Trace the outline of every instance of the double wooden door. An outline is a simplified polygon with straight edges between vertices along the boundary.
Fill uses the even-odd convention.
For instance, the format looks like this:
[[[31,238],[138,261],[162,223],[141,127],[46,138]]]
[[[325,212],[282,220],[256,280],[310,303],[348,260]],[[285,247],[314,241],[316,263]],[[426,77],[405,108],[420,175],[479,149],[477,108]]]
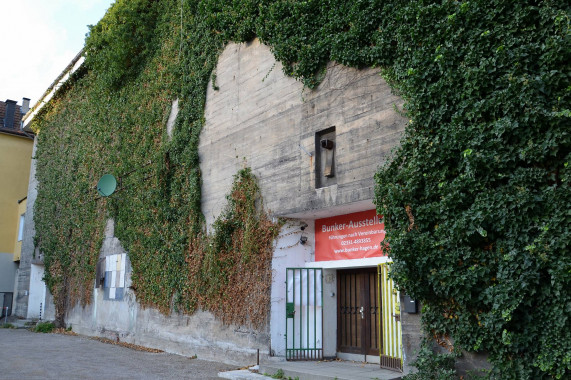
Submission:
[[[337,347],[339,352],[379,356],[380,326],[380,314],[378,278],[377,268],[369,268],[354,270],[338,270],[338,324]]]

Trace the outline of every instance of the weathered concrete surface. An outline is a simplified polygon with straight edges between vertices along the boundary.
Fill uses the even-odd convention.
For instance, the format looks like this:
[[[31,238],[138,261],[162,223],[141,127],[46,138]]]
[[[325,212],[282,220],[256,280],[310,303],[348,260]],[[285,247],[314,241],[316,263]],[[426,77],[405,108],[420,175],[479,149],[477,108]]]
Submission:
[[[222,372],[218,374],[219,377],[233,380],[256,380],[269,379],[269,376],[274,376],[281,371],[286,379],[311,380],[397,380],[402,378],[403,374],[398,372],[382,369],[376,364],[348,361],[321,361],[317,362],[301,361],[274,361],[251,367],[259,373],[248,370],[238,370]]]
[[[239,370],[221,372],[217,375],[220,376],[218,377],[233,380],[266,380],[270,379],[266,376],[255,373],[247,369]]]
[[[283,74],[281,64],[276,62],[268,47],[255,40],[246,44],[229,44],[219,58],[216,79],[217,91],[208,86],[205,114],[206,122],[200,137],[199,151],[203,184],[202,189],[202,209],[208,223],[212,222],[220,213],[234,174],[245,166],[250,166],[259,181],[265,205],[274,215],[285,216],[300,215],[309,216],[311,211],[332,209],[337,206],[359,202],[373,199],[373,176],[378,167],[383,163],[393,147],[399,143],[406,121],[395,109],[402,106],[404,101],[391,93],[390,88],[375,69],[356,70],[332,62],[323,81],[316,90],[304,89],[300,82]],[[318,133],[331,127],[335,127],[336,138],[334,155],[336,184],[316,189],[315,167],[316,137]]]
[[[212,362],[164,353],[152,353],[104,343],[79,336],[34,333],[24,330],[0,329],[0,340],[2,347],[0,354],[0,378],[5,379],[144,379],[217,379],[217,372],[236,369],[236,367],[216,362]]]
[[[36,161],[35,157],[38,142],[35,138],[33,148],[28,188],[24,229],[20,261],[15,282],[14,291],[14,311],[15,315],[23,318],[37,318],[37,315],[31,315],[29,306],[31,286],[32,264],[43,265],[43,256],[35,246],[34,241],[35,234],[34,213],[34,207],[37,196],[37,192],[38,182],[36,178]],[[42,319],[55,319],[55,309],[52,296],[46,288],[45,301],[42,306]],[[37,307],[39,305],[32,305]]]
[[[96,291],[95,299],[92,304],[84,308],[77,306],[69,312],[66,320],[72,327],[75,332],[85,335],[106,337],[112,339],[120,339],[126,342],[160,349],[172,353],[188,356],[196,355],[200,358],[208,360],[216,360],[237,365],[244,363],[255,363],[258,348],[262,357],[268,354],[269,334],[264,334],[238,326],[228,326],[215,319],[211,313],[200,311],[192,315],[173,314],[166,316],[153,309],[143,309],[136,303],[134,294],[129,290],[124,301],[104,300],[100,291]]]
[[[197,355],[200,359],[217,360],[238,365],[245,363],[255,363],[258,348],[262,357],[269,355],[269,333],[258,331],[241,326],[225,325],[208,312],[199,311],[192,315],[185,315],[174,312],[170,315],[164,315],[154,309],[141,307],[136,299],[135,294],[131,288],[131,266],[127,259],[125,277],[124,296],[121,300],[106,299],[104,286],[95,288],[92,303],[84,308],[78,305],[67,312],[66,322],[73,327],[73,331],[83,335],[107,337],[114,340],[118,338],[126,342],[159,349],[172,353],[188,356]],[[121,254],[126,252],[114,233],[114,222],[110,219],[107,223],[100,259],[116,254]]]
[[[373,379],[382,380],[393,380],[402,379],[403,373],[382,369],[376,364],[372,364],[360,362],[344,361],[283,361],[281,362],[273,361],[260,364],[260,373],[265,373],[272,375],[282,370],[285,378],[299,378],[299,380],[369,380]]]
[[[405,373],[413,372],[417,370],[409,364],[417,358],[423,336],[421,325],[421,312],[422,306],[419,302],[418,307],[418,314],[410,314],[404,311],[405,297],[404,292],[400,292],[401,315],[402,337],[404,362],[403,369]]]

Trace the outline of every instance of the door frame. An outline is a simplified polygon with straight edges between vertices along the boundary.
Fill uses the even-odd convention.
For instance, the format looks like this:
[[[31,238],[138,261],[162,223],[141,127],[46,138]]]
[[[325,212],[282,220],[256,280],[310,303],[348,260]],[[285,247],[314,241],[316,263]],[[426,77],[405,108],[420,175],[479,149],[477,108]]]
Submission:
[[[379,349],[371,348],[375,346],[379,347],[380,329],[379,331],[380,311],[380,305],[378,302],[378,284],[370,284],[371,278],[378,280],[377,268],[373,267],[367,268],[359,268],[337,269],[337,341],[336,348],[337,352],[362,355],[367,356],[379,356]],[[374,293],[377,303],[377,307],[375,321],[373,322],[371,317],[361,318],[361,348],[353,348],[342,345],[342,320],[341,307],[343,290],[341,288],[341,276],[343,273],[348,275],[353,274],[359,275],[359,289],[359,300],[354,300],[362,306],[365,312],[370,312],[371,308],[371,289]],[[374,344],[371,337],[372,329],[376,329],[377,333],[377,342]]]

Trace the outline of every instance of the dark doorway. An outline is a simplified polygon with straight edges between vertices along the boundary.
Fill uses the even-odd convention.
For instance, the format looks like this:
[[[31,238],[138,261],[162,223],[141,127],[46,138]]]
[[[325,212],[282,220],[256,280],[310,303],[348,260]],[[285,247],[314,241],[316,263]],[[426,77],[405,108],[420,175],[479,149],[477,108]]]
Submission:
[[[378,279],[377,268],[368,268],[364,269],[338,270],[338,323],[337,350],[340,352],[379,356],[379,343],[380,337],[379,320],[380,309],[378,293]]]

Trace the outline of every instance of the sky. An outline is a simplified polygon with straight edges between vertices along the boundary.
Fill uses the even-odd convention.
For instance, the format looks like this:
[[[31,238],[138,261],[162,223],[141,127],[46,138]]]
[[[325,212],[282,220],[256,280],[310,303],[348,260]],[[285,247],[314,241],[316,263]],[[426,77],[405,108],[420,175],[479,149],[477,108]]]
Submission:
[[[85,36],[88,31],[88,25],[94,25],[101,19],[114,0],[0,0],[0,35],[2,39],[0,51],[0,101],[15,100],[21,106],[23,97],[30,98],[30,105],[35,104],[38,99],[70,62],[84,45]]]

